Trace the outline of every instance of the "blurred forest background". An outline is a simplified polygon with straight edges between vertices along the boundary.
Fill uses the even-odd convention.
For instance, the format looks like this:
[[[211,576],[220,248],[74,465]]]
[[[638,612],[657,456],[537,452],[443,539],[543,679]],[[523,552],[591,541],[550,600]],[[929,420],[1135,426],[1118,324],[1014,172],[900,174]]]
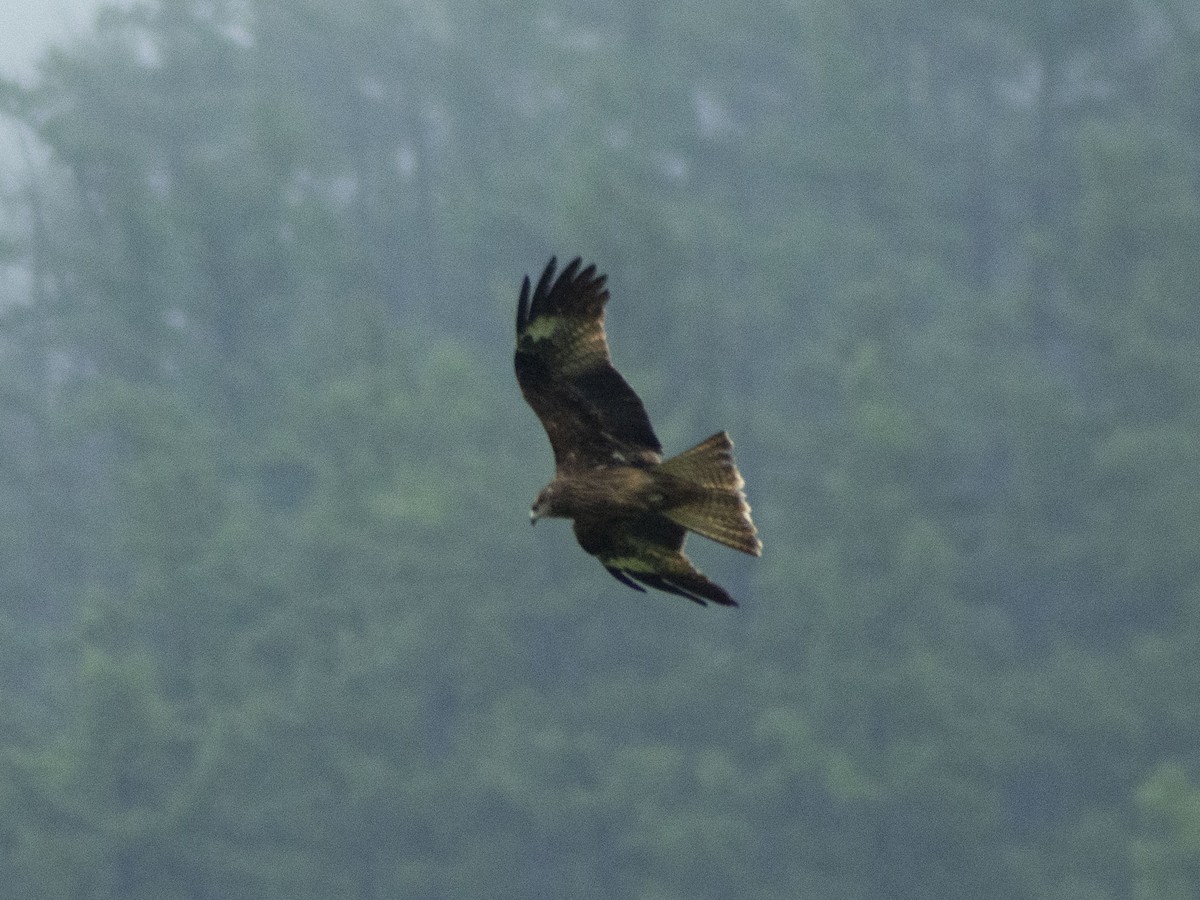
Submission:
[[[164,0],[105,13],[82,39],[44,57],[36,79],[2,86],[4,124],[22,155],[4,180],[0,268],[0,878],[9,897],[180,900],[379,898],[1010,898],[1192,900],[1200,880],[1200,13],[1190,0],[810,0],[806,2]],[[551,471],[549,444],[511,377],[512,322],[519,279],[554,254],[592,259],[611,275],[610,331],[617,363],[642,395],[670,452],[726,427],[733,434],[766,548],[761,562],[692,539],[696,561],[744,602],[733,612],[625,590],[580,550],[562,522],[529,529],[527,507]]]

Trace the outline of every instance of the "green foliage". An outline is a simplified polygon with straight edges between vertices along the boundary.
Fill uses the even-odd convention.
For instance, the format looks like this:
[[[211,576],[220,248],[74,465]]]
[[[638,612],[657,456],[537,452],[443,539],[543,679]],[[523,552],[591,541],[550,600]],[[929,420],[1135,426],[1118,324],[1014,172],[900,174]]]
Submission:
[[[1137,4],[815,3],[743,7],[692,3],[534,4],[164,0],[106,13],[80,44],[49,56],[35,87],[3,84],[2,108],[47,151],[7,203],[0,253],[0,555],[0,876],[13,896],[115,898],[640,897],[1186,897],[1196,882],[1199,587],[1196,568],[1200,426],[1194,22]],[[746,604],[724,617],[620,589],[554,525],[530,533],[523,510],[551,468],[549,450],[508,371],[514,288],[551,253],[592,257],[611,272],[610,332],[619,365],[643,394],[669,450],[726,427],[734,434],[767,550],[757,563],[695,546],[696,558]]]

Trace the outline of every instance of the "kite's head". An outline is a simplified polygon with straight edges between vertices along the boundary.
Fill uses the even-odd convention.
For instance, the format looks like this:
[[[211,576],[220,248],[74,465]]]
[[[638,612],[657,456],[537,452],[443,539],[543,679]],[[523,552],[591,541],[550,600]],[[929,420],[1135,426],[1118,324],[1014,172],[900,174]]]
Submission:
[[[533,503],[530,513],[531,525],[536,524],[537,520],[555,515],[554,505],[556,498],[555,486],[551,484],[543,488]]]

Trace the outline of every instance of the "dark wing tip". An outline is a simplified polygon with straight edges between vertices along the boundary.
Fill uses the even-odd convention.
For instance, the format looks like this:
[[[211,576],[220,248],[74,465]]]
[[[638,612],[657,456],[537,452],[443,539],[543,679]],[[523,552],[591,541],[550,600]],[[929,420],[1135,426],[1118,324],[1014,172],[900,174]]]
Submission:
[[[529,277],[526,275],[523,280],[519,298],[516,323],[516,329],[518,336],[524,332],[528,323],[529,313],[529,304],[531,283]]]
[[[605,568],[614,578],[623,584],[641,593],[646,593],[646,589],[632,579],[621,570],[617,568],[605,565]]]
[[[583,259],[579,256],[575,256],[562,271],[558,277],[556,285],[569,283],[575,280],[580,266]]]
[[[642,583],[661,591],[688,599],[702,606],[707,606],[705,598],[679,586],[659,575],[649,573],[639,572],[634,576]]]
[[[527,320],[531,318],[535,318],[543,311],[543,307],[551,292],[557,261],[556,256],[552,256],[540,276],[534,290]]]
[[[729,607],[735,607],[739,605],[723,588],[706,579],[689,580],[687,584],[681,583],[682,579],[677,579],[670,576],[655,573],[614,570],[610,568],[610,572],[624,583],[628,584],[630,577],[649,587],[677,596],[683,597],[704,607],[710,602]]]
[[[564,311],[564,306],[571,304],[580,297],[591,297],[600,299],[599,306],[601,310],[608,296],[606,288],[607,275],[597,273],[596,264],[590,264],[581,270],[582,256],[575,256],[561,271],[557,269],[557,256],[552,256],[537,281],[529,296],[523,283],[522,296],[528,296],[523,306],[519,304],[518,328],[523,329],[533,320],[543,315],[549,315]]]

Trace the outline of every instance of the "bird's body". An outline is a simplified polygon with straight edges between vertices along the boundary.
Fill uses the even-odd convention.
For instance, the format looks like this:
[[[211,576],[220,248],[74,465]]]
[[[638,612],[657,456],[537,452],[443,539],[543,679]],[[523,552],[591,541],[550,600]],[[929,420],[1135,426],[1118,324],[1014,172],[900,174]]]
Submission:
[[[535,519],[545,517],[575,518],[585,516],[611,518],[652,512],[661,501],[662,495],[649,468],[617,464],[609,466],[602,465],[557,476],[539,495],[530,514]]]
[[[515,369],[523,395],[541,419],[551,442],[556,462],[556,477],[540,492],[531,510],[531,522],[544,517],[572,518],[577,541],[623,583],[641,592],[643,584],[705,604],[738,605],[726,591],[702,575],[682,552],[688,530],[756,556],[762,551],[742,489],[744,482],[734,463],[730,438],[724,431],[667,461],[640,399],[611,364],[603,323],[608,293],[592,265],[580,271],[577,258],[555,279],[556,262],[552,258],[533,292],[526,277],[518,305]]]

